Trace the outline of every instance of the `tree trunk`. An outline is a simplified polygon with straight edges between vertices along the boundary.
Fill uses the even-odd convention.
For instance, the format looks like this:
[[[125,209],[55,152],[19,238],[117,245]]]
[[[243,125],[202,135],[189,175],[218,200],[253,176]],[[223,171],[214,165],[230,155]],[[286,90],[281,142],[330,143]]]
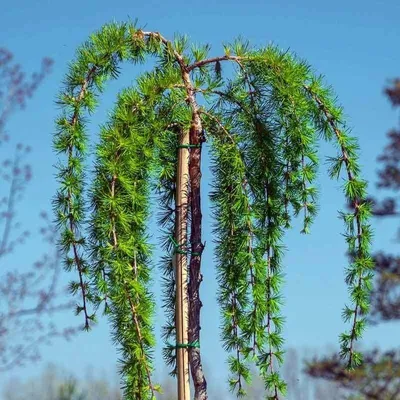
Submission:
[[[189,159],[191,225],[191,235],[190,239],[191,247],[191,253],[189,273],[190,278],[189,283],[189,297],[190,301],[189,310],[189,343],[200,343],[200,313],[202,305],[199,294],[199,290],[202,279],[201,268],[201,257],[204,247],[201,240],[202,221],[200,189],[201,175],[201,145],[204,140],[200,118],[198,113],[194,113],[192,126],[190,130],[190,142],[192,146],[200,146],[191,148]],[[189,352],[191,372],[194,384],[195,392],[195,400],[207,400],[207,383],[203,372],[200,351],[199,347],[191,347]]]

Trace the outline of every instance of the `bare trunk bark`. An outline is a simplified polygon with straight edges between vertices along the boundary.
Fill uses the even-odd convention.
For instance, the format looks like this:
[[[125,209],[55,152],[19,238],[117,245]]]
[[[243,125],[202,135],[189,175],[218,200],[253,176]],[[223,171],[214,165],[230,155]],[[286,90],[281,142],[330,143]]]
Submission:
[[[191,233],[190,237],[191,249],[191,253],[189,273],[189,297],[190,301],[189,308],[189,342],[193,344],[200,343],[200,314],[202,305],[199,294],[200,285],[202,280],[201,267],[201,257],[204,247],[201,239],[202,221],[200,187],[201,179],[201,145],[205,140],[203,135],[201,121],[198,113],[193,113],[193,120],[190,132],[190,144],[198,147],[191,148],[189,159],[190,192],[191,218]],[[195,390],[195,400],[208,400],[207,383],[203,372],[200,351],[200,347],[191,347],[189,353],[190,366]]]

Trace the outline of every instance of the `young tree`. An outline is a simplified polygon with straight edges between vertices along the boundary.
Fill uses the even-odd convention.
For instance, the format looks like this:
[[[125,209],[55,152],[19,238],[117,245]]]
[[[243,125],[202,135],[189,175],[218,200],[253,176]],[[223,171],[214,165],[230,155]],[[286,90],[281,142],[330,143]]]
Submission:
[[[49,250],[37,261],[32,260],[32,268],[21,271],[9,258],[13,251],[28,240],[29,230],[21,232],[20,225],[16,220],[19,203],[32,176],[31,166],[25,162],[31,147],[17,143],[13,156],[9,157],[14,150],[9,148],[10,135],[7,131],[7,123],[13,112],[24,109],[28,98],[32,97],[38,86],[50,72],[53,61],[47,57],[43,59],[40,73],[35,73],[27,80],[19,64],[12,64],[13,58],[12,52],[0,47],[0,144],[7,155],[1,166],[0,176],[3,181],[3,192],[0,199],[0,217],[2,232],[0,238],[0,261],[2,265],[2,273],[0,281],[0,372],[39,359],[40,344],[47,343],[56,336],[64,336],[69,338],[77,329],[55,327],[49,314],[70,308],[72,302],[59,299],[64,293],[60,292],[58,279],[61,268],[60,255],[56,248],[55,238],[57,233],[44,212],[41,213],[43,224],[40,231],[45,241],[49,246]]]
[[[250,364],[254,360],[263,379],[269,398],[276,399],[285,393],[286,386],[276,369],[283,360],[283,318],[280,314],[282,274],[283,236],[293,216],[304,215],[303,233],[308,233],[316,212],[316,190],[313,185],[318,164],[316,145],[319,137],[335,144],[338,154],[331,158],[330,177],[337,178],[345,171],[344,194],[354,206],[355,212],[342,213],[350,251],[357,255],[345,274],[353,304],[344,309],[345,321],[351,321],[350,331],[341,335],[341,353],[350,369],[360,364],[361,356],[353,346],[364,330],[373,265],[369,253],[371,230],[368,221],[371,207],[365,202],[366,182],[360,178],[356,140],[350,136],[332,91],[324,86],[321,78],[314,75],[308,65],[291,54],[271,46],[255,49],[242,39],[226,45],[222,56],[208,58],[209,46],[189,46],[187,38],[178,36],[171,42],[157,32],[145,31],[130,23],[104,25],[79,49],[58,100],[62,113],[56,122],[54,149],[67,157],[58,167],[59,190],[55,199],[57,219],[62,231],[62,244],[67,270],[76,267],[79,279],[70,285],[73,293],[81,292],[82,301],[76,312],[83,313],[86,329],[90,329],[97,308],[103,303],[112,325],[114,339],[120,349],[125,399],[154,399],[159,387],[152,380],[152,351],[155,344],[152,320],[154,306],[151,288],[150,249],[147,230],[151,189],[159,193],[160,224],[166,233],[163,243],[166,254],[164,258],[165,300],[169,323],[165,328],[165,359],[178,375],[178,400],[189,399],[189,364],[197,400],[207,399],[207,383],[203,372],[200,348],[200,311],[201,257],[204,249],[200,192],[202,147],[205,141],[210,145],[214,188],[211,196],[215,217],[216,253],[219,285],[218,298],[223,319],[222,342],[229,354],[230,388],[241,397],[251,381]],[[156,68],[138,78],[135,86],[121,91],[109,122],[102,126],[89,198],[85,192],[84,166],[88,144],[85,114],[93,111],[106,80],[118,77],[120,61],[143,62],[150,56],[157,58]],[[223,62],[233,63],[235,76],[222,76]],[[168,345],[168,339],[176,337],[176,344]]]
[[[377,278],[375,287],[372,293],[372,305],[370,322],[374,324],[394,320],[400,319],[400,257],[392,254],[388,254],[384,252],[379,252],[374,256],[377,272]],[[381,190],[389,190],[393,193],[397,193],[400,188],[400,128],[389,130],[388,135],[389,143],[385,148],[383,152],[378,158],[378,162],[381,163],[383,168],[378,173],[378,178],[377,187]],[[374,203],[373,212],[375,217],[380,218],[388,217],[391,218],[398,216],[398,199],[394,196],[388,196],[380,203],[374,199]],[[400,107],[400,80],[393,80],[392,85],[384,90],[393,107]]]
[[[385,400],[396,399],[400,397],[400,354],[397,350],[382,352],[375,348],[366,352],[364,364],[353,371],[345,371],[343,363],[335,356],[331,356],[315,359],[307,365],[306,370],[309,375],[335,382],[340,386],[347,389],[353,394],[358,395],[357,399],[380,399]],[[400,319],[400,257],[380,251],[374,255],[376,276],[371,294],[371,312],[367,319],[368,323],[372,325]],[[377,160],[384,166],[378,173],[377,187],[381,190],[391,190],[394,194],[400,190],[400,130],[392,129],[388,134],[389,143]],[[373,216],[377,218],[398,217],[398,199],[392,195],[381,201],[375,198],[371,199]],[[393,107],[400,107],[400,80],[394,80],[391,86],[384,90]]]

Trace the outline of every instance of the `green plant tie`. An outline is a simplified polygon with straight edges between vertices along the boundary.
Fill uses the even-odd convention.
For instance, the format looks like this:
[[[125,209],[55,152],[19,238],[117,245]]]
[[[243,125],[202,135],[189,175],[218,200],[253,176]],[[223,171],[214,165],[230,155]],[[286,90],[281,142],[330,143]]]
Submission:
[[[174,245],[174,252],[173,254],[177,253],[180,254],[185,254],[190,253],[195,256],[201,256],[201,253],[195,252],[186,251],[181,249],[181,248],[183,245],[178,244],[175,239],[172,235],[169,235],[169,237],[173,243]]]
[[[186,343],[178,343],[175,345],[169,344],[168,342],[168,347],[171,348],[177,349],[182,348],[200,348],[200,345],[199,340],[195,340],[197,341]]]

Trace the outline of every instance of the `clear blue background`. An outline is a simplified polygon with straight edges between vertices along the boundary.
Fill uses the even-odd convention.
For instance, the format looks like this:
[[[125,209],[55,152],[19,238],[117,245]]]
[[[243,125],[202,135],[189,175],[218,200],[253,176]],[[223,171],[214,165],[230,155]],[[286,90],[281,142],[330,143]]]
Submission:
[[[56,160],[51,148],[54,120],[58,113],[54,101],[76,48],[104,23],[137,18],[146,29],[158,31],[172,39],[174,32],[185,33],[195,42],[212,44],[212,55],[222,54],[222,43],[241,35],[257,46],[273,42],[283,49],[289,48],[305,59],[332,84],[348,116],[348,121],[361,146],[361,162],[372,193],[376,193],[376,158],[386,143],[385,133],[397,124],[397,116],[382,93],[386,80],[400,75],[399,28],[400,2],[395,0],[377,1],[347,1],[323,2],[314,0],[290,1],[187,1],[77,1],[16,0],[3,5],[0,16],[0,45],[9,49],[27,72],[38,71],[42,57],[47,56],[55,60],[53,71],[37,91],[25,111],[14,114],[6,127],[14,144],[20,141],[33,146],[31,160],[34,176],[19,211],[19,219],[35,233],[41,209],[51,210],[51,199],[57,187],[52,166]],[[321,209],[310,236],[299,235],[299,225],[285,237],[288,251],[284,261],[287,275],[284,293],[286,301],[283,311],[287,318],[284,334],[288,347],[323,349],[326,344],[338,344],[338,336],[347,326],[341,321],[341,310],[348,298],[344,278],[346,262],[342,223],[338,218],[338,210],[344,205],[340,182],[329,182],[324,164],[320,169]],[[89,365],[111,372],[115,370],[116,352],[112,345],[106,321],[102,321],[90,334],[83,333],[70,342],[56,341],[53,346],[42,348],[42,362],[0,376],[0,384],[11,375],[28,377],[34,375],[46,362],[53,361],[81,375]],[[226,381],[225,355],[219,343],[219,316],[215,300],[216,290],[210,217],[207,194],[210,177],[206,156],[203,171],[204,226],[207,245],[203,260],[204,279],[201,294],[204,305],[202,317],[202,349],[206,368],[214,371],[208,376],[209,384]],[[105,122],[119,90],[132,82],[139,70],[126,65],[118,82],[111,82],[88,126],[94,142],[98,131],[98,125]],[[385,348],[397,346],[400,335],[400,324],[391,323],[368,329],[362,342],[365,347],[376,345]],[[38,235],[33,235],[29,242],[7,261],[10,268],[28,268],[44,248]],[[398,244],[394,242],[396,222],[374,221],[375,232],[374,249],[397,250]],[[74,325],[78,322],[72,311],[56,318],[63,324]],[[159,350],[156,354],[157,374],[164,376],[166,372]],[[321,155],[334,155],[334,148],[322,144]],[[159,307],[157,325],[158,338],[162,321],[162,311]],[[155,291],[159,299],[159,285],[156,277]],[[6,157],[5,148],[0,149],[2,159]],[[151,229],[157,229],[153,220]]]

